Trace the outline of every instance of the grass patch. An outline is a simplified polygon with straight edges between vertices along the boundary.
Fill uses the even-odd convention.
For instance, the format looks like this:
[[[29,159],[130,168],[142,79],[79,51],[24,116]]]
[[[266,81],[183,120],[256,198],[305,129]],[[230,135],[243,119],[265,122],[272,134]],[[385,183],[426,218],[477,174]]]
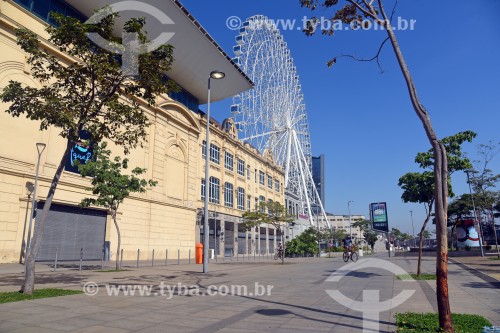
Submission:
[[[439,321],[437,313],[396,313],[396,319],[397,333],[433,333],[442,332],[439,328]],[[483,317],[478,315],[464,314],[452,314],[452,319],[456,333],[481,333],[484,326],[491,326],[491,323]]]
[[[26,295],[22,293],[18,292],[0,292],[0,304],[5,303],[21,301],[52,297],[64,296],[68,295],[81,294],[84,292],[80,290],[70,290],[51,288],[45,289],[38,289],[34,291],[32,295]]]
[[[500,258],[496,257],[491,257],[493,258],[487,258],[490,260],[500,260]]]
[[[417,276],[417,274],[405,274],[401,275],[398,275],[396,276],[398,280],[412,280],[410,279],[419,280],[436,280],[436,275],[434,274],[420,274],[420,276]]]

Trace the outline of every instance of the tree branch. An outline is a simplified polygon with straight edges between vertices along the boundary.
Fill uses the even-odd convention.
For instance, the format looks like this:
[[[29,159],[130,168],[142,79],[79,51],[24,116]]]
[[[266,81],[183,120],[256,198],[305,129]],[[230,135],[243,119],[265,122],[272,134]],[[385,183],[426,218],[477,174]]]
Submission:
[[[366,10],[356,2],[353,0],[348,0],[346,1],[354,5],[358,9],[366,15],[377,21],[379,21],[379,18],[375,15],[373,13],[369,12]]]
[[[391,25],[392,23],[393,17],[395,13],[398,2],[398,0],[396,0],[393,8],[392,11],[390,19]]]
[[[375,56],[369,59],[364,59],[358,58],[352,55],[348,55],[342,54],[341,57],[348,57],[353,59],[357,61],[364,62],[370,62],[375,60],[381,72],[382,73],[383,73],[383,69],[380,64],[379,59],[381,52],[385,44],[389,39],[389,37],[387,37],[381,44]]]

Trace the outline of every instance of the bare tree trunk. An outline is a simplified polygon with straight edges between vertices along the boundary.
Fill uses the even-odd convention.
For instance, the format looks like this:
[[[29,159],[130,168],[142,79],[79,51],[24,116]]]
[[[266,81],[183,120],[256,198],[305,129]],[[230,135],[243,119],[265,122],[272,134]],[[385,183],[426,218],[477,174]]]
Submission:
[[[431,203],[428,210],[427,215],[420,232],[419,235],[419,253],[417,269],[417,276],[420,276],[421,272],[422,249],[423,245],[423,234],[425,230],[427,224],[430,219],[433,204]]]
[[[447,185],[448,173],[446,150],[444,146],[438,139],[433,128],[429,115],[417,96],[416,88],[406,63],[391,25],[379,0],[379,5],[385,20],[384,24],[408,88],[410,97],[414,110],[421,121],[429,141],[434,151],[435,202],[435,208],[437,239],[437,253],[436,264],[437,286],[437,298],[440,326],[445,332],[454,333],[449,302],[448,285],[447,277],[448,269],[447,225],[448,187]]]
[[[65,151],[54,176],[50,187],[47,196],[41,215],[40,220],[35,225],[35,231],[33,239],[30,243],[30,248],[25,263],[25,280],[21,288],[21,292],[25,294],[32,294],[34,290],[35,278],[35,264],[36,258],[40,249],[42,237],[46,221],[54,196],[55,192],[63,170],[70,154],[71,148],[73,144],[69,140]]]
[[[116,270],[120,270],[121,269],[120,260],[121,240],[121,236],[120,231],[116,218],[116,210],[112,210],[112,216],[113,220],[117,233],[117,245],[116,264]]]

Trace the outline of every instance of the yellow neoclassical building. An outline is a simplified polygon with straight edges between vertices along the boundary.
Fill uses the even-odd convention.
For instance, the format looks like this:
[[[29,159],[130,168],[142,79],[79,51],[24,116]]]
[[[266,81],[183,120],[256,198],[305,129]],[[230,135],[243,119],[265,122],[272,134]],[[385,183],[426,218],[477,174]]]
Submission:
[[[252,87],[251,82],[183,6],[177,0],[153,1],[157,8],[172,18],[175,35],[170,42],[175,46],[173,69],[166,74],[183,88],[181,92],[158,97],[155,107],[142,107],[150,122],[147,139],[142,148],[134,149],[128,157],[132,167],[139,166],[147,169],[146,178],[158,180],[158,185],[145,193],[129,197],[121,207],[118,216],[121,231],[124,260],[136,259],[139,249],[141,259],[151,259],[154,250],[157,257],[165,256],[168,250],[169,258],[193,256],[195,245],[203,236],[204,174],[207,149],[205,145],[206,116],[198,107],[207,102],[207,80],[210,72],[215,68],[225,72],[226,78],[213,85],[212,101],[227,98]],[[274,163],[271,153],[262,155],[249,145],[238,140],[236,127],[230,118],[222,122],[211,119],[211,137],[208,158],[210,168],[209,191],[209,231],[210,247],[219,255],[229,255],[273,252],[277,241],[274,229],[266,225],[249,231],[242,230],[238,223],[243,212],[254,207],[260,201],[277,201],[284,204],[284,171]],[[46,144],[40,155],[37,190],[38,210],[42,207],[51,181],[66,144],[56,128],[40,131],[38,123],[21,117],[15,118],[4,112],[8,105],[0,104],[0,263],[19,261],[29,233],[32,193],[38,158],[36,143]],[[37,260],[53,260],[56,252],[60,260],[78,260],[82,252],[84,260],[113,259],[117,238],[111,218],[99,207],[84,209],[77,206],[89,194],[85,189],[89,182],[68,168],[62,175],[44,232],[41,249]],[[0,0],[0,90],[12,79],[37,88],[41,85],[30,77],[25,53],[16,45],[14,29],[25,26],[39,35],[45,47],[50,48],[44,29],[49,20],[48,11],[53,9],[84,19],[92,14],[93,8],[89,2],[50,0]],[[32,224],[31,235],[36,231],[36,217]],[[93,1],[93,5],[104,5],[106,1]],[[113,148],[114,154],[121,154],[120,148]],[[62,59],[68,57],[53,50]]]

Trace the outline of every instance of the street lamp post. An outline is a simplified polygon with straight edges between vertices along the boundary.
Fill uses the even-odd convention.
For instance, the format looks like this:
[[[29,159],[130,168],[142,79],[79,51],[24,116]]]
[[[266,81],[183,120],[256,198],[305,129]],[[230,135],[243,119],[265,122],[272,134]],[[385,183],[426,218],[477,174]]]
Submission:
[[[27,205],[25,214],[25,218],[23,232],[21,250],[19,263],[22,264],[23,262],[23,257],[25,256],[25,252],[27,248],[26,246],[26,242],[25,238],[26,234],[27,219],[28,219],[29,204],[34,188],[34,184],[28,181],[27,183],[26,181],[26,188],[28,196],[27,199]]]
[[[37,164],[36,168],[35,181],[34,185],[32,203],[31,212],[28,231],[27,246],[26,257],[28,257],[30,253],[31,247],[31,238],[32,224],[36,207],[36,197],[39,168],[41,156],[46,147],[46,143],[36,143],[36,146],[38,154]]]
[[[208,273],[208,263],[209,241],[209,231],[208,214],[209,192],[209,184],[210,142],[210,106],[211,98],[210,93],[211,79],[222,79],[225,77],[225,73],[218,71],[212,71],[209,76],[208,81],[208,93],[207,104],[206,127],[206,134],[205,157],[205,190],[204,213],[204,224],[203,231],[204,229],[203,266],[203,273]]]
[[[351,240],[352,238],[352,232],[351,219],[350,204],[351,202],[355,202],[353,201],[348,201],[348,205],[349,217],[349,230]]]
[[[416,247],[415,233],[414,226],[412,211],[410,211],[412,225],[413,239],[414,243],[414,247]],[[421,234],[420,238],[422,236]]]

